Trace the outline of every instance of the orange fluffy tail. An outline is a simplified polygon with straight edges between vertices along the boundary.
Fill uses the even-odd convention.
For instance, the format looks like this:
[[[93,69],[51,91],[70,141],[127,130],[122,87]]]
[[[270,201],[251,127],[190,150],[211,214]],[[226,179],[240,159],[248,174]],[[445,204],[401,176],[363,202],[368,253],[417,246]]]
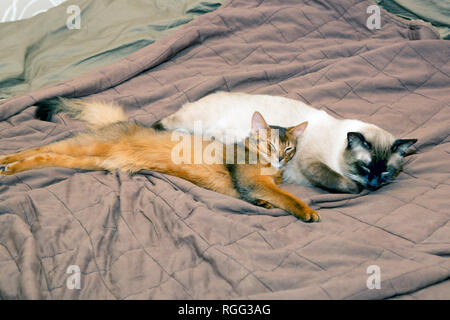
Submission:
[[[89,102],[78,99],[69,99],[58,97],[37,103],[38,108],[36,111],[36,117],[41,120],[50,121],[53,115],[57,113],[64,113],[73,118],[84,121],[92,128],[99,128],[114,123],[128,121],[128,118],[125,114],[121,106],[116,105],[112,103],[108,103],[95,101]]]

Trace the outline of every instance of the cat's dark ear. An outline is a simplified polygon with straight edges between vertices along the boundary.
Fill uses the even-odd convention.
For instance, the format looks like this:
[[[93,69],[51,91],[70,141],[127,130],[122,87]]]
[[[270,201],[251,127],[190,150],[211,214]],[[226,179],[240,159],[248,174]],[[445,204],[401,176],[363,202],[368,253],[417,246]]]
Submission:
[[[255,111],[252,117],[251,127],[251,131],[254,133],[258,132],[260,130],[269,130],[269,127],[261,114],[257,111]]]
[[[396,139],[391,148],[391,151],[400,153],[401,156],[404,156],[409,147],[410,147],[415,143],[417,142],[417,139]]]
[[[371,149],[371,144],[365,139],[364,135],[359,132],[348,132],[347,135],[347,140],[348,148],[352,149],[358,147],[362,147],[369,150]]]
[[[306,121],[296,126],[291,127],[287,129],[289,133],[296,137],[299,137],[305,130],[308,124],[308,122]]]

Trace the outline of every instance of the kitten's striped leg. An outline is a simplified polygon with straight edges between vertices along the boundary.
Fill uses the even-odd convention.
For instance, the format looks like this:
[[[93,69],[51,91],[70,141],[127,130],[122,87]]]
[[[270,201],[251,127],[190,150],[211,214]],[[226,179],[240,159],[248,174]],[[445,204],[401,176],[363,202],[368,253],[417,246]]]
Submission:
[[[99,157],[84,156],[82,157],[74,157],[51,153],[43,153],[29,157],[28,158],[0,166],[0,175],[9,175],[28,170],[46,167],[60,167],[76,169],[95,170],[105,170],[102,166],[103,158]]]
[[[4,164],[3,165],[23,160],[30,157],[44,153],[53,152],[52,148],[53,149],[61,149],[69,144],[70,139],[68,139],[35,148],[24,150],[23,151],[3,156],[0,157],[0,164]],[[57,152],[60,153],[62,152]]]
[[[16,153],[7,155],[0,157],[0,165],[3,165],[27,159],[27,158],[44,153],[52,153],[71,156],[105,156],[110,148],[110,143],[106,142],[91,141],[88,143],[81,144],[75,139],[66,139],[36,148],[26,150]]]
[[[43,152],[41,147],[37,148],[35,148],[26,150],[19,152],[2,156],[0,158],[0,165],[4,165],[15,162],[20,161],[29,157]]]
[[[255,198],[257,202],[260,201],[267,202],[294,215],[304,221],[309,222],[316,222],[320,221],[320,217],[319,213],[309,207],[303,202],[291,194],[281,189],[274,184],[269,177],[265,178],[260,178],[260,183],[249,188],[249,196]]]

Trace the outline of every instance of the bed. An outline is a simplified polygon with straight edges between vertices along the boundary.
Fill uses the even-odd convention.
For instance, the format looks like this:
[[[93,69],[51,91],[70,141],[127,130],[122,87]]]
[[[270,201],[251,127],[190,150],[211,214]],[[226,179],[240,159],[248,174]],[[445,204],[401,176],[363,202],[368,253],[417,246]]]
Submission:
[[[320,189],[284,184],[285,188],[321,212],[322,222],[314,224],[304,223],[278,209],[266,209],[200,188],[182,179],[154,172],[144,171],[134,175],[53,168],[34,170],[0,178],[0,298],[7,299],[432,299],[450,299],[450,151],[449,147],[450,105],[450,46],[428,22],[403,20],[381,9],[381,29],[367,28],[367,8],[374,3],[364,0],[269,0],[231,0],[154,42],[113,62],[83,74],[0,101],[0,153],[5,154],[56,141],[84,129],[79,122],[58,115],[50,122],[35,120],[36,102],[57,96],[120,102],[132,120],[148,125],[177,110],[185,103],[219,90],[280,95],[302,101],[340,118],[355,118],[376,124],[398,136],[419,138],[414,152],[405,158],[404,170],[394,182],[374,192],[365,191],[356,195],[328,193]],[[80,289],[67,284],[74,265],[80,270]],[[369,286],[373,270],[378,270],[381,280],[379,289]]]
[[[3,2],[0,5],[0,18],[5,17],[0,25],[0,36],[2,47],[0,54],[0,99],[4,99],[54,84],[111,63],[120,59],[168,35],[198,16],[216,10],[221,4],[223,0],[206,0],[202,1],[192,0],[165,1],[153,0],[135,0],[132,5],[119,0],[96,1],[92,0],[77,0],[63,1],[36,0]],[[52,4],[60,4],[52,9]],[[9,21],[27,17],[19,21]],[[46,8],[51,8],[43,13]]]

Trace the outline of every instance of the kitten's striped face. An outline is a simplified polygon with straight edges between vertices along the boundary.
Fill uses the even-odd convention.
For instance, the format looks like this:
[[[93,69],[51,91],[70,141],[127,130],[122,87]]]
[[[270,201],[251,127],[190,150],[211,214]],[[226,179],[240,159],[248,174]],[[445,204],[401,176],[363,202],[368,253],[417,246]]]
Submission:
[[[271,126],[267,133],[264,133],[260,130],[256,141],[252,139],[257,146],[256,147],[260,156],[267,162],[271,164],[275,168],[279,169],[286,165],[286,163],[294,156],[296,149],[296,138],[288,133],[287,129],[275,126]]]
[[[400,172],[402,165],[402,161],[405,154],[409,147],[415,143],[418,139],[398,139],[389,144],[385,143],[377,143],[368,141],[364,135],[358,132],[349,132],[347,135],[347,147],[344,153],[344,160],[347,166],[347,171],[343,174],[359,183],[363,186],[371,190],[375,190],[388,183],[394,179]]]

